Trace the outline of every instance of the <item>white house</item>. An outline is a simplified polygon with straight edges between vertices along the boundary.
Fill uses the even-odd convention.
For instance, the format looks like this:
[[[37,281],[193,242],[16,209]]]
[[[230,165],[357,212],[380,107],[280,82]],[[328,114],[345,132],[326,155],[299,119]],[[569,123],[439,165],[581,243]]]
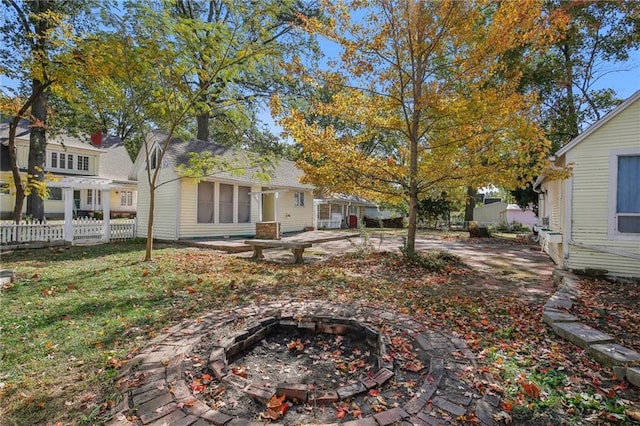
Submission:
[[[313,186],[300,183],[302,173],[291,161],[279,160],[268,181],[262,181],[255,176],[256,168],[247,167],[243,175],[223,170],[197,181],[180,175],[180,166],[188,166],[190,152],[200,153],[209,152],[215,156],[220,156],[234,162],[234,158],[246,158],[243,152],[205,141],[197,140],[183,141],[176,138],[170,142],[161,165],[157,163],[164,138],[160,137],[150,143],[152,172],[160,166],[159,184],[155,192],[154,229],[154,238],[173,241],[186,239],[251,236],[256,235],[256,223],[274,222],[278,224],[280,233],[302,231],[313,226]],[[138,181],[138,237],[146,237],[150,195],[145,154],[141,150],[129,177]]]
[[[74,214],[82,216],[90,215],[104,210],[103,188],[108,188],[108,209],[112,216],[130,216],[136,214],[137,187],[135,182],[128,179],[128,174],[133,164],[122,141],[116,137],[97,134],[80,138],[63,133],[47,139],[45,170],[52,179],[49,184],[49,198],[44,201],[45,217],[50,218],[63,217],[65,210],[61,187],[56,182],[62,181],[73,188]],[[0,215],[4,218],[11,218],[16,196],[10,192],[12,178],[9,160],[8,138],[9,124],[3,122],[0,126]],[[17,161],[22,177],[26,176],[29,152],[30,127],[28,120],[21,120],[16,135]]]
[[[509,224],[518,223],[526,225],[532,229],[537,224],[538,220],[534,212],[530,209],[523,209],[516,204],[510,204],[500,201],[484,205],[474,208],[473,219],[481,225],[495,225],[500,223]]]
[[[314,198],[315,211],[314,222],[316,230],[317,229],[360,228],[363,222],[366,208],[378,208],[374,203],[358,196],[354,195],[336,193],[319,195]]]
[[[552,159],[555,167],[572,166],[571,177],[564,179],[552,179],[543,175],[537,179],[534,188],[539,194],[539,214],[543,228],[540,232],[543,248],[559,266],[572,270],[594,269],[607,271],[609,275],[635,277],[640,277],[640,90],[587,129],[572,141],[559,150]]]

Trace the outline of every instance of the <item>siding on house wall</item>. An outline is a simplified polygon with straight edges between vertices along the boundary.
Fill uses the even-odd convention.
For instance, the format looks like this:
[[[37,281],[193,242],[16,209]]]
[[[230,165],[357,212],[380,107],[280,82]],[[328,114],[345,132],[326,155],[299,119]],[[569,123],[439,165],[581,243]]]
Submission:
[[[259,219],[259,204],[255,197],[251,196],[251,223],[237,223],[237,183],[234,187],[234,202],[235,206],[234,219],[234,223],[218,223],[219,209],[218,198],[216,197],[214,201],[214,218],[216,218],[214,223],[197,223],[197,184],[184,179],[181,183],[180,222],[180,228],[179,239],[214,237],[237,236],[250,236],[255,235],[255,224]],[[251,192],[257,192],[261,190],[261,186],[251,186]],[[220,182],[215,182],[216,194],[218,194]],[[250,186],[247,184],[239,186]]]
[[[542,225],[542,218],[548,217],[549,221],[547,228],[555,232],[559,232],[563,234],[563,243],[546,243],[543,247],[544,251],[548,254],[557,265],[561,267],[564,265],[564,246],[565,242],[564,235],[565,214],[564,210],[565,196],[565,180],[558,179],[544,182],[540,187],[545,194],[543,201],[544,211],[540,211],[540,222]],[[565,164],[561,161],[558,161],[561,166]]]
[[[507,208],[507,204],[503,202],[498,202],[490,204],[484,205],[474,208],[473,213],[473,220],[477,222],[481,225],[487,225],[496,224],[500,222],[500,213]]]
[[[176,240],[176,216],[179,203],[178,196],[178,181],[174,181],[163,185],[156,190],[155,195],[154,224],[153,226],[154,238],[166,240]],[[149,194],[148,185],[145,168],[141,168],[138,178],[138,191],[137,202],[138,214],[137,237],[147,238],[147,234],[149,203]],[[159,182],[167,181],[176,177],[174,173],[168,169],[163,169],[160,174]]]
[[[636,101],[566,153],[566,162],[574,163],[573,174],[572,214],[572,240],[579,244],[601,247],[640,255],[640,237],[630,240],[610,240],[608,234],[609,221],[614,218],[609,210],[609,194],[616,189],[609,187],[609,162],[612,149],[639,148],[640,142],[640,101]],[[592,268],[609,270],[618,275],[633,276],[640,276],[640,269],[637,259],[605,253],[571,244],[567,266],[572,269]]]
[[[287,192],[281,193],[278,201],[279,203],[278,209],[279,219],[278,219],[281,224],[281,231],[282,233],[303,231],[305,227],[313,227],[313,214],[314,204],[312,191],[308,190],[298,192],[304,192],[305,202],[305,206],[294,206],[294,189]]]

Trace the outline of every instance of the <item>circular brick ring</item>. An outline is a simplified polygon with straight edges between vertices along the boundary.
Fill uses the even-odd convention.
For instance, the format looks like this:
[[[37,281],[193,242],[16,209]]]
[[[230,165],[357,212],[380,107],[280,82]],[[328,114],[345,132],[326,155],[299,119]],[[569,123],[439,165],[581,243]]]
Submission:
[[[323,302],[282,301],[258,306],[254,305],[226,311],[215,311],[196,319],[185,321],[152,340],[125,367],[119,376],[117,384],[123,395],[122,401],[112,411],[110,425],[238,425],[259,425],[264,423],[232,416],[212,409],[194,395],[185,378],[185,363],[190,352],[206,335],[226,336],[211,352],[208,363],[217,378],[229,385],[235,386],[258,400],[266,401],[278,392],[301,400],[329,403],[357,396],[383,384],[394,376],[394,364],[388,361],[388,337],[378,331],[384,327],[392,327],[411,337],[429,357],[428,372],[416,393],[403,405],[342,425],[381,426],[403,421],[415,425],[445,423],[461,416],[476,418],[480,424],[493,425],[493,413],[500,410],[500,397],[489,392],[483,394],[462,380],[475,364],[475,356],[458,337],[440,331],[428,329],[409,315],[384,311],[368,306],[331,304]],[[278,329],[284,329],[354,336],[364,339],[373,349],[377,360],[375,374],[357,383],[327,391],[314,392],[305,384],[285,384],[282,389],[264,388],[228,371],[228,361]]]
[[[318,404],[334,403],[363,394],[382,385],[394,376],[394,364],[387,350],[390,340],[369,324],[364,324],[355,319],[310,315],[302,317],[267,317],[247,325],[239,331],[229,336],[212,351],[209,357],[209,366],[217,379],[246,393],[253,398],[265,403],[275,395],[285,395],[289,399]],[[372,349],[376,359],[376,371],[358,383],[333,389],[315,391],[306,383],[280,383],[276,389],[259,386],[229,371],[228,366],[229,362],[260,341],[277,331],[294,332],[321,333],[348,336],[353,339],[361,340]]]

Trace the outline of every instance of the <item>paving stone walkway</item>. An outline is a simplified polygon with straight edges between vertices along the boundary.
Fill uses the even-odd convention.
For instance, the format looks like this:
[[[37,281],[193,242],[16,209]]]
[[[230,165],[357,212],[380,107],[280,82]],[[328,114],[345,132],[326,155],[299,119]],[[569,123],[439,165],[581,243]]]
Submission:
[[[308,302],[286,301],[276,303],[212,312],[203,317],[183,322],[152,341],[130,361],[118,381],[124,400],[113,410],[110,426],[154,425],[186,426],[191,425],[254,425],[265,424],[254,419],[233,417],[222,411],[213,410],[193,394],[187,382],[185,372],[188,355],[204,337],[217,333],[221,345],[210,354],[209,365],[218,377],[225,380],[225,359],[263,337],[271,325],[283,324],[321,331],[342,326],[353,329],[358,327],[370,338],[375,335],[373,331],[390,326],[413,338],[429,360],[428,372],[416,393],[403,405],[356,420],[340,423],[349,426],[378,426],[395,424],[414,425],[446,425],[459,416],[477,417],[480,425],[494,425],[493,415],[500,411],[500,398],[488,392],[483,395],[463,381],[465,370],[475,365],[475,357],[460,338],[440,330],[430,330],[409,315],[384,311],[372,307],[355,305],[346,306],[321,302]],[[354,392],[365,392],[373,386],[382,385],[393,373],[393,366],[381,362],[374,378],[379,377],[378,383],[362,381]],[[249,389],[255,384],[239,383],[251,394],[266,400],[276,389]],[[227,339],[220,339],[220,333],[226,334]],[[388,344],[383,336],[380,345]],[[342,395],[347,391],[338,389],[338,394]]]

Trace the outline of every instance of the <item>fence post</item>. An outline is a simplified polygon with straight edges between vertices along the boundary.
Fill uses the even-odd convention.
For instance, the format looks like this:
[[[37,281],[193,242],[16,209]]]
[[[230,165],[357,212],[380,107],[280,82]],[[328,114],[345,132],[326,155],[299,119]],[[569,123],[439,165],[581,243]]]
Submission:
[[[104,189],[102,194],[103,210],[103,225],[104,241],[108,243],[111,237],[110,234],[111,231],[110,226],[110,189]]]
[[[73,214],[73,192],[72,188],[63,188],[63,193],[64,205],[65,209],[64,214],[65,221],[64,222],[64,240],[72,243],[74,239]]]

